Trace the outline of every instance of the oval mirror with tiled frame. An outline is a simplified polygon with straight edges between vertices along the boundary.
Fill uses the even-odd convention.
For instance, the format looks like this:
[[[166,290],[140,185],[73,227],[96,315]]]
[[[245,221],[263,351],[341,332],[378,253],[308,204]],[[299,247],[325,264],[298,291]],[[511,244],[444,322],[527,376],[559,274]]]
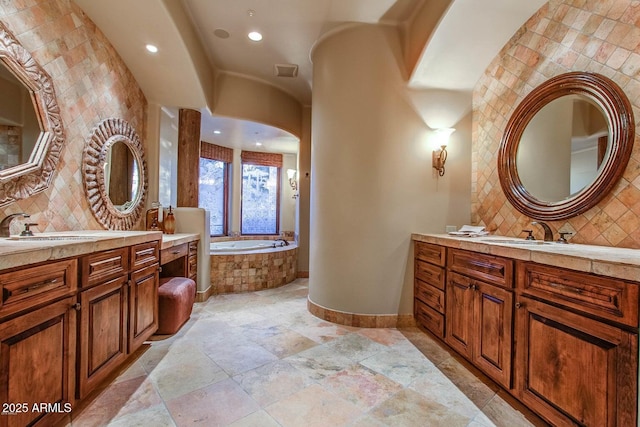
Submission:
[[[631,155],[635,136],[635,124],[631,105],[625,94],[617,84],[608,78],[599,74],[583,72],[570,72],[553,77],[530,92],[516,108],[508,123],[499,148],[498,157],[498,171],[500,183],[508,200],[517,210],[533,219],[544,220],[559,220],[571,218],[587,211],[608,195],[622,176]],[[553,101],[565,96],[578,96],[596,107],[603,115],[608,127],[608,140],[606,146],[606,152],[591,183],[575,193],[556,201],[542,200],[532,194],[522,182],[518,169],[518,153],[523,135],[528,125],[543,108]],[[556,153],[551,152],[546,155],[549,162]]]
[[[8,121],[1,127],[7,131],[6,141],[0,136],[0,151],[16,158],[4,161],[5,167],[0,167],[0,206],[4,206],[47,189],[52,180],[65,140],[65,133],[53,84],[50,77],[31,55],[18,41],[2,22],[0,22],[0,67],[7,67],[2,71],[13,75],[14,79],[0,79],[0,83],[4,83],[0,104],[0,109],[6,113],[3,103],[10,98],[10,93],[26,89],[30,95],[21,97],[18,101],[22,103],[22,111],[29,109],[28,102],[32,103],[39,129],[34,125],[35,132],[21,132],[25,119],[20,115],[12,121]],[[21,83],[23,88],[11,86],[11,81]],[[24,156],[13,152],[14,147],[19,152],[24,151]]]
[[[148,183],[144,150],[139,137],[131,125],[123,119],[110,118],[102,121],[95,127],[85,144],[82,167],[84,188],[92,213],[104,228],[114,230],[128,230],[133,228],[141,217],[145,201]]]

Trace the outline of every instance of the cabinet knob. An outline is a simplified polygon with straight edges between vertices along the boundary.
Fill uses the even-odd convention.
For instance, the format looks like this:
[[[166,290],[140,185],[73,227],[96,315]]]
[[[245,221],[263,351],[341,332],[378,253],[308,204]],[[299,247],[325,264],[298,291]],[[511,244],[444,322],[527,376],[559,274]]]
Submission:
[[[73,304],[71,308],[75,309],[76,311],[80,311],[81,309],[82,308],[80,303],[76,303],[74,304]]]
[[[519,309],[520,308],[524,305],[523,304],[519,302],[516,302],[515,304],[515,308]]]

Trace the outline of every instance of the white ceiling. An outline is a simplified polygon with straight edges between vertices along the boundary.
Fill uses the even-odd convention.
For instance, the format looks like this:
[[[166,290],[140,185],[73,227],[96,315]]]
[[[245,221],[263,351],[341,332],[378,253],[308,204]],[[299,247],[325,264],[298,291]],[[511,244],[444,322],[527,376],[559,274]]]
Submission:
[[[206,103],[206,79],[196,73],[199,52],[208,61],[212,71],[216,70],[244,75],[272,84],[297,98],[304,105],[310,105],[312,93],[312,66],[309,55],[315,43],[327,32],[347,23],[384,23],[405,29],[417,13],[434,0],[179,0],[111,0],[107,1],[75,0],[109,39],[133,73],[150,102],[173,107],[195,108],[203,110],[203,135],[209,135],[216,127],[224,132],[213,142],[232,147],[255,147],[255,138],[270,139],[268,151],[297,152],[297,139],[284,131],[244,121],[209,116]],[[467,92],[471,103],[470,92],[488,64],[520,26],[544,4],[545,0],[453,0],[440,20],[423,51],[408,84],[413,89],[443,89]],[[296,78],[274,76],[274,64],[296,64],[300,70]],[[245,35],[252,30],[259,30],[265,36],[261,42],[251,42]],[[157,44],[161,52],[150,56],[143,50],[146,43]],[[213,33],[221,29],[229,34],[229,38],[220,38]]]

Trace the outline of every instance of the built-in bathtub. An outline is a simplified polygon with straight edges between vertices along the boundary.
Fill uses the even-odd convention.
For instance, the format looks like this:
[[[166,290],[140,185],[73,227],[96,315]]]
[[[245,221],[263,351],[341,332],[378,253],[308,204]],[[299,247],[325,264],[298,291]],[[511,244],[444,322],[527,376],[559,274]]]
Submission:
[[[224,252],[241,252],[253,250],[268,249],[287,246],[285,242],[281,240],[233,240],[229,241],[219,241],[210,243],[210,254],[216,254]]]
[[[210,245],[210,275],[213,294],[222,294],[254,291],[282,286],[296,279],[297,275],[297,263],[298,247],[293,241],[286,245],[282,240],[270,240],[266,239],[218,240],[213,239]]]

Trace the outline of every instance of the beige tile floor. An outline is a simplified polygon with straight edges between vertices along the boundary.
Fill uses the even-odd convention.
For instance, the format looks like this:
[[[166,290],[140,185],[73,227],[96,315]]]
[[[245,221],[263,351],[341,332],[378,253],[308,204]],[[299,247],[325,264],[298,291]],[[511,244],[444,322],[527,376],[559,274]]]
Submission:
[[[417,329],[367,329],[341,326],[318,319],[306,311],[307,279],[299,279],[281,288],[250,293],[216,296],[203,303],[196,304],[191,318],[178,334],[170,337],[158,337],[147,344],[139,356],[102,389],[82,408],[75,409],[70,426],[231,426],[235,427],[390,426],[466,426],[473,427],[542,425],[531,414],[526,417],[507,402],[512,400],[494,385],[480,380],[426,334]]]

